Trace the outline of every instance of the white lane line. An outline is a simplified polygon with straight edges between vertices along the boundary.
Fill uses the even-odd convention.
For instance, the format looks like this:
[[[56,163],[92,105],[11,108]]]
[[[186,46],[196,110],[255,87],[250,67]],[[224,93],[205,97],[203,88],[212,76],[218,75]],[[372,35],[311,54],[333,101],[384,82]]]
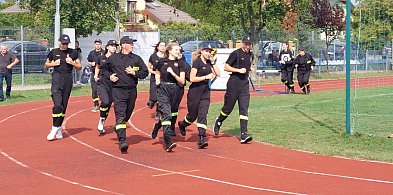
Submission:
[[[289,168],[283,167],[267,164],[236,159],[218,155],[212,154],[202,151],[197,151],[205,154],[210,156],[228,160],[240,162],[250,164],[278,169],[296,172],[315,175],[320,175],[324,176],[341,178],[357,180],[371,182],[384,183],[389,184],[393,184],[393,181],[389,181],[374,179],[366,178],[356,177],[341,175],[325,173],[319,172],[307,171]],[[133,115],[142,110],[146,108],[141,108],[139,109],[133,113],[129,121],[128,121],[131,126],[137,131],[149,137],[150,137],[150,135],[144,132],[133,124],[131,120]],[[190,150],[195,151],[194,149],[187,147],[185,147],[177,143],[177,146]]]
[[[46,172],[33,168],[14,158],[9,155],[0,148],[0,152],[2,155],[16,164],[25,168],[44,175],[67,183],[83,187],[89,189],[102,192],[121,195],[121,193],[113,192],[111,191],[98,188],[87,185],[82,184],[74,181],[68,180],[63,178]],[[0,121],[0,124],[3,123],[9,119],[10,119],[19,115],[25,114],[34,111],[50,107],[52,107],[51,105],[49,106],[45,106],[37,108],[30,109],[10,116]],[[76,103],[85,102],[87,101],[78,101],[74,102],[69,102],[72,103]]]
[[[156,177],[165,176],[176,174],[174,173],[163,173],[165,174],[160,174],[152,175],[152,177]],[[179,172],[185,173],[196,172],[201,170],[190,170],[188,171],[181,171]]]
[[[163,172],[168,173],[176,174],[198,179],[210,181],[223,184],[254,190],[270,192],[276,193],[287,194],[302,194],[300,193],[292,192],[277,190],[265,188],[261,188],[257,187],[234,183],[216,179],[189,174],[181,172],[173,171],[155,167],[148,165],[147,165],[126,159],[109,153],[101,150],[82,141],[72,136],[66,129],[66,125],[67,121],[75,116],[80,113],[89,109],[84,109],[86,110],[81,110],[73,114],[64,120],[63,125],[64,129],[63,130],[68,136],[68,137],[81,144],[95,151],[108,156],[131,164],[150,169]],[[141,108],[136,111],[143,109],[144,108]]]

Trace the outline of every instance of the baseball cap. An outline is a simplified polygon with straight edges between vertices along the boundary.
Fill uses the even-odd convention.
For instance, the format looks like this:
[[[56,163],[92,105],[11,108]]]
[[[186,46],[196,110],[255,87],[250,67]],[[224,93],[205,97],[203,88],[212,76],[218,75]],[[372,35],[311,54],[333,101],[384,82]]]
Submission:
[[[244,37],[243,35],[242,42],[252,43],[253,41],[252,37],[248,35],[245,35]]]
[[[96,39],[94,42],[94,43],[98,43],[97,42],[102,44],[102,41],[100,39]]]
[[[203,48],[200,50],[212,50],[213,49],[211,45],[212,44],[208,44],[201,47]]]
[[[118,46],[119,44],[114,40],[109,40],[106,45],[108,46],[109,45],[114,45]]]
[[[132,37],[127,36],[123,36],[120,40],[120,44],[131,43],[138,41],[137,40],[130,38]]]
[[[299,51],[305,51],[305,49],[304,48],[300,48]]]
[[[63,34],[59,37],[58,41],[60,41],[62,43],[68,43],[69,44],[70,43],[70,39],[68,35],[64,34]]]

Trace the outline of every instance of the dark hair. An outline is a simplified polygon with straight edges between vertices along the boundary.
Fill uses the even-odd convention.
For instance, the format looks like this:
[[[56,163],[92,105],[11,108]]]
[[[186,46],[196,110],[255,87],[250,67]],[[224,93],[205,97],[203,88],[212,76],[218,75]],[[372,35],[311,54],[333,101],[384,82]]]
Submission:
[[[166,43],[163,41],[159,41],[155,46],[154,52],[157,53],[158,52],[158,48],[161,43]]]
[[[79,41],[78,40],[74,40],[76,41],[74,42],[79,44]]]

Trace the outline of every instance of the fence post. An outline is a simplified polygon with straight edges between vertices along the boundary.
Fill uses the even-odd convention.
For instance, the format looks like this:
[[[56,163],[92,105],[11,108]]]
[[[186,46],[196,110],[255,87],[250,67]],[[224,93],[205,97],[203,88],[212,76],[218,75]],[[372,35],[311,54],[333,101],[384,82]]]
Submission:
[[[22,86],[24,86],[24,71],[25,73],[24,68],[24,32],[23,25],[20,26],[21,36],[21,68],[22,82]]]

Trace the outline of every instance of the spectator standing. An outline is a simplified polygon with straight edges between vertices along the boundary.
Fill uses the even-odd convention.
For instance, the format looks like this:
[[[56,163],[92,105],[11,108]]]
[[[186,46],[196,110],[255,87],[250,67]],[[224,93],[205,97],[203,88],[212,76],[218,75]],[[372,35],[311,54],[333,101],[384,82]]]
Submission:
[[[3,44],[0,46],[1,48],[0,61],[0,102],[4,101],[3,86],[3,79],[5,79],[6,83],[6,98],[8,99],[10,98],[12,82],[12,67],[16,65],[19,61],[15,55],[9,52],[8,53],[8,49],[7,45]]]
[[[81,75],[80,70],[74,69],[73,71],[73,75],[74,83],[79,85],[80,83]],[[82,51],[79,45],[79,41],[75,41],[75,49],[78,53],[78,58],[82,64]]]

